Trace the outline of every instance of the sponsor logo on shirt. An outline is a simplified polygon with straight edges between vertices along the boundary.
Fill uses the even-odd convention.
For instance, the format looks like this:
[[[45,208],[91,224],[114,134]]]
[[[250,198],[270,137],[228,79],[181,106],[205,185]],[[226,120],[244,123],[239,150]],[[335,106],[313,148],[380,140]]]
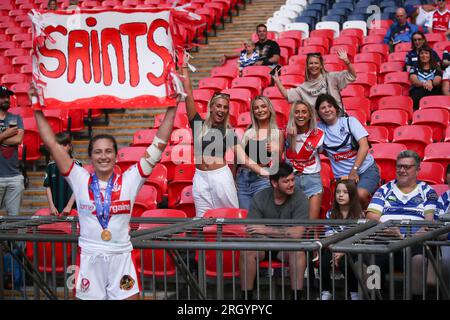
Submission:
[[[86,204],[81,203],[80,206],[80,210],[83,211],[87,211],[91,212],[95,211],[95,206],[94,204],[90,204],[84,203]]]

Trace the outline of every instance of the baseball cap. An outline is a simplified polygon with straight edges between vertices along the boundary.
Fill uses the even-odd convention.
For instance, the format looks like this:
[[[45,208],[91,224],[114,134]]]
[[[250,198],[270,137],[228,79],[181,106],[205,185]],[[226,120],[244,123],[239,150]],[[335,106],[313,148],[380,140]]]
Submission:
[[[9,96],[14,95],[14,92],[10,90],[6,87],[4,86],[0,86],[0,96],[5,96],[5,95]]]

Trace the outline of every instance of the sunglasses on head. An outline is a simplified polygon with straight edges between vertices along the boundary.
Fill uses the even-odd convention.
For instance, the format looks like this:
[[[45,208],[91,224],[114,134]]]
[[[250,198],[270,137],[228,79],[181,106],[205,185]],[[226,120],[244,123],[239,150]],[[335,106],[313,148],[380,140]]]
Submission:
[[[308,52],[307,57],[312,56],[316,56],[320,57],[323,55],[321,53],[317,52],[312,52],[314,53],[309,53]]]
[[[224,99],[230,100],[231,98],[230,94],[219,92],[215,92],[212,98],[219,97],[226,98]]]

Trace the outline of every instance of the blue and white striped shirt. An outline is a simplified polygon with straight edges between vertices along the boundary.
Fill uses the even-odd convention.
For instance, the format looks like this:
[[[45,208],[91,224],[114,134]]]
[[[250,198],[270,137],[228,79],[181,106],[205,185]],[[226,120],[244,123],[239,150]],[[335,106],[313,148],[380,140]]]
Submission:
[[[367,210],[381,215],[380,220],[381,222],[385,222],[389,220],[399,220],[403,219],[418,220],[424,220],[426,214],[434,214],[436,208],[438,197],[436,192],[429,185],[419,180],[415,189],[411,192],[407,194],[404,193],[397,187],[396,180],[394,180],[380,187],[374,195],[371,202]]]
[[[242,68],[253,65],[254,64],[259,60],[259,55],[257,51],[254,51],[252,55],[249,57],[247,57],[247,53],[245,50],[241,52],[239,59],[239,66]]]

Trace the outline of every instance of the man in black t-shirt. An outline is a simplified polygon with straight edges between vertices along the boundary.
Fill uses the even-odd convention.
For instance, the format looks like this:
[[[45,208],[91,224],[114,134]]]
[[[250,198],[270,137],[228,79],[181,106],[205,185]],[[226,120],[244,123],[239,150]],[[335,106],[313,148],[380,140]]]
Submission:
[[[267,39],[267,28],[263,23],[257,26],[256,30],[259,41],[255,43],[256,49],[259,54],[260,60],[254,64],[257,65],[263,65],[274,66],[278,63],[280,56],[280,48],[278,44],[274,41]]]
[[[277,65],[279,61],[280,57],[280,47],[275,41],[267,39],[267,27],[263,24],[259,24],[256,28],[256,32],[259,40],[255,43],[256,49],[259,55],[260,59],[253,65],[265,65],[273,67]],[[227,59],[233,59],[239,57],[240,54],[224,54],[221,59],[221,64],[223,65]]]

